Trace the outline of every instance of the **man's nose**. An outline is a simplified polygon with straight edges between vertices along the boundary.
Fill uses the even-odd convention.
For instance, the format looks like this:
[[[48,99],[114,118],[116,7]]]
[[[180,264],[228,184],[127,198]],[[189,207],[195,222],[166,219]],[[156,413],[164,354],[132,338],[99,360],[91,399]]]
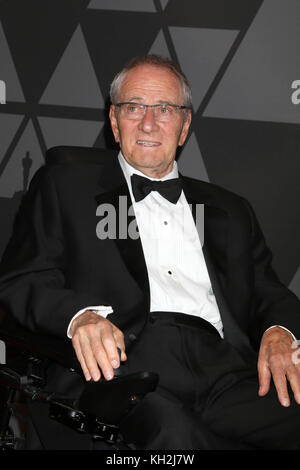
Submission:
[[[140,122],[139,127],[139,128],[145,132],[151,132],[159,127],[155,118],[154,112],[154,108],[146,108],[145,114],[144,115]]]

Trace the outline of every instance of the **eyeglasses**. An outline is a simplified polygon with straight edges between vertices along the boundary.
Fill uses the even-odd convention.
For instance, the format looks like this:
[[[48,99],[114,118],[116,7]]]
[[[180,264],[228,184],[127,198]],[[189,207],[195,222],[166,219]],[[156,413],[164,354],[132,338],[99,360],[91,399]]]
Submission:
[[[152,108],[154,116],[157,121],[163,122],[167,122],[174,121],[182,110],[186,109],[190,109],[190,107],[171,104],[162,104],[148,105],[139,103],[131,102],[124,102],[120,103],[116,103],[115,106],[119,107],[124,118],[132,120],[140,120],[144,117],[147,108]]]

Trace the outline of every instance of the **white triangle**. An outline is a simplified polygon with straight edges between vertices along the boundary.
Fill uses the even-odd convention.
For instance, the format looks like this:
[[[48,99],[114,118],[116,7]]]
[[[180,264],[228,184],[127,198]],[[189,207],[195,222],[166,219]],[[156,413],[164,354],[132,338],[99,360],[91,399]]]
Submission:
[[[178,169],[183,175],[204,181],[209,181],[207,173],[202,157],[196,138],[193,132],[187,143],[186,143],[178,161]]]
[[[158,54],[164,57],[166,57],[171,58],[166,41],[165,40],[164,35],[162,30],[160,30],[158,34],[149,51],[149,54]]]
[[[17,73],[13,61],[5,35],[0,21],[0,79],[4,81],[6,85],[6,102],[15,101],[19,101],[24,102],[25,100],[24,96]]]
[[[91,9],[115,10],[122,11],[127,11],[148,12],[156,12],[154,5],[153,0],[92,0],[88,8]]]
[[[289,286],[289,288],[300,300],[300,267],[299,267],[296,273]]]
[[[92,147],[94,144],[103,126],[103,122],[88,121],[82,120],[61,119],[53,118],[44,118],[40,117],[39,120],[46,143],[47,148],[49,148],[58,145],[63,145],[86,146]]]
[[[84,38],[80,25],[78,26],[57,67],[53,74],[40,102],[44,104],[56,104],[60,105],[73,106],[97,108],[104,108],[104,101]]]
[[[29,182],[34,174],[40,166],[44,164],[44,159],[32,122],[29,121],[17,145],[0,178],[0,197],[11,198],[15,192],[21,191],[24,189],[23,170],[23,160],[26,156],[26,153],[29,152],[29,156],[32,161],[29,173]]]
[[[3,157],[15,134],[24,116],[5,114],[0,114],[0,127],[1,131],[0,148],[0,161],[2,161]]]
[[[191,83],[193,94],[193,102],[194,110],[196,111],[209,88],[237,35],[237,31],[225,30],[177,27],[169,27],[170,31],[181,67]]]

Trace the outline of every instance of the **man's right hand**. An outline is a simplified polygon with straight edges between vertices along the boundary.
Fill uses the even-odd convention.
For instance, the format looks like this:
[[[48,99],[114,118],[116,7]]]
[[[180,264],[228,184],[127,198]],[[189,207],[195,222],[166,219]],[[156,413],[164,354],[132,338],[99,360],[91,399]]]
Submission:
[[[125,352],[124,335],[116,326],[107,319],[87,309],[86,311],[73,320],[70,329],[70,333],[72,337],[72,342],[77,358],[80,363],[82,370],[87,381],[91,380],[98,381],[101,376],[101,372],[107,380],[113,379],[114,374],[113,369],[120,367],[120,360],[117,348],[121,349],[121,361],[126,361],[127,358]]]

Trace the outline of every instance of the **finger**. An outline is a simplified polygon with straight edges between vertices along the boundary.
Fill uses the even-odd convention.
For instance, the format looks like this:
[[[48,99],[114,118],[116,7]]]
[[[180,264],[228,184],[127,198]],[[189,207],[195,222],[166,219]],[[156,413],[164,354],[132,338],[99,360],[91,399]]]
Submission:
[[[81,351],[80,344],[74,343],[73,342],[74,351],[75,349],[76,356],[79,362],[84,375],[86,380],[89,381],[91,380],[91,376],[85,362],[83,355]]]
[[[287,368],[286,374],[292,390],[294,395],[295,400],[299,405],[300,403],[300,375],[298,369],[293,365],[292,365],[288,367]]]
[[[275,387],[277,392],[278,398],[282,406],[286,407],[290,406],[290,401],[287,386],[287,382],[284,370],[282,368],[278,367],[272,369],[272,375]]]
[[[90,374],[94,381],[98,381],[101,377],[101,374],[98,365],[97,359],[96,359],[92,348],[89,339],[86,337],[81,337],[80,340],[80,345],[82,354],[87,368]]]
[[[91,347],[95,358],[106,380],[110,380],[114,377],[113,367],[111,363],[111,361],[103,344],[103,341],[98,336],[91,340]]]
[[[104,348],[110,365],[114,368],[118,368],[120,365],[120,359],[119,355],[118,348],[121,349],[120,346],[120,341],[118,341],[118,336],[112,329],[108,329],[104,331],[103,331],[101,336],[103,347]]]
[[[118,354],[119,359],[122,361],[122,362],[127,360],[127,356],[125,351],[125,347],[124,336],[122,332],[118,328],[114,328],[113,332],[117,347],[119,349]]]
[[[269,367],[266,361],[261,359],[259,359],[258,364],[258,372],[259,386],[259,390],[258,392],[259,396],[263,396],[267,394],[270,388],[271,374]]]

